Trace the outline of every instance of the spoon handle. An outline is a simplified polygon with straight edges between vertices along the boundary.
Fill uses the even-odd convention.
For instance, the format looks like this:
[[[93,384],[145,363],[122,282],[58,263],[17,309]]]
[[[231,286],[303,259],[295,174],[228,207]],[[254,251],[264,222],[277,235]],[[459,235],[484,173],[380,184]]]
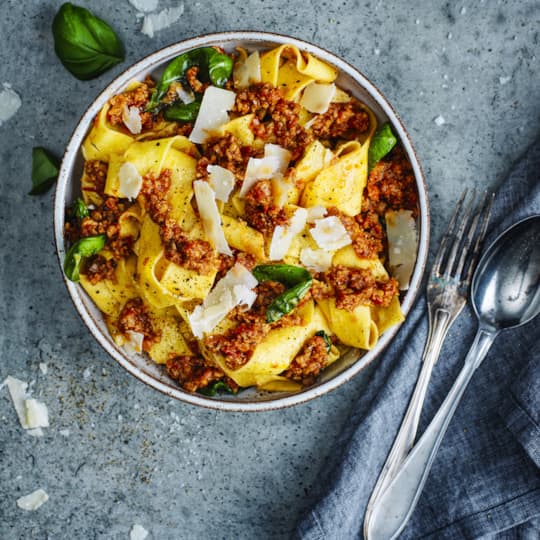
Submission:
[[[413,512],[426,481],[437,452],[447,428],[459,402],[474,372],[483,360],[498,332],[480,328],[464,361],[464,365],[451,389],[437,413],[422,436],[413,448],[394,477],[389,485],[376,501],[365,530],[365,540],[389,540],[395,538],[402,531]]]

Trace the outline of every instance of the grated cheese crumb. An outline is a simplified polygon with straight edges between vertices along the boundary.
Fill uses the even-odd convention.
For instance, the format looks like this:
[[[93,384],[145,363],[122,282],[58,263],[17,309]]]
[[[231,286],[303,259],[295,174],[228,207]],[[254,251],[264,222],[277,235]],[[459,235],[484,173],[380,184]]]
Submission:
[[[130,540],[145,540],[149,534],[147,530],[142,526],[138,524],[134,524],[130,532]]]
[[[438,115],[433,121],[437,126],[441,126],[445,124],[446,122],[443,116],[442,115]]]

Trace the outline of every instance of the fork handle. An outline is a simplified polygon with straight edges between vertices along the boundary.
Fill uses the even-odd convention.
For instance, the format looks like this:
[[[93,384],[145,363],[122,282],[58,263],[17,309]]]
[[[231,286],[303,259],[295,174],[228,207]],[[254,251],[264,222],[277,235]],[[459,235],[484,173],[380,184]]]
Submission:
[[[424,433],[405,460],[388,486],[378,498],[372,511],[371,518],[365,529],[365,538],[369,540],[388,540],[396,538],[405,526],[415,507],[426,481],[437,452],[451,419],[462,396],[473,374],[486,355],[498,332],[488,329],[480,328],[465,360],[465,364],[439,410]]]
[[[414,442],[425,397],[432,370],[438,358],[442,344],[449,328],[454,319],[447,311],[439,309],[434,312],[430,318],[430,330],[424,350],[421,370],[406,412],[400,428],[369,501],[364,521],[367,530],[373,509],[379,496],[389,485],[399,467],[412,447]]]

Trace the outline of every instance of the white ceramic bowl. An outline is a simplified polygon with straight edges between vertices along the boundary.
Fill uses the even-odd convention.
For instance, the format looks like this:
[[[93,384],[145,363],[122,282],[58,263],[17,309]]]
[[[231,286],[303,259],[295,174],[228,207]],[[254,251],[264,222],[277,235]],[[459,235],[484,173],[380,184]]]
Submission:
[[[110,98],[124,89],[131,80],[143,80],[146,74],[158,73],[174,58],[185,51],[204,46],[220,46],[230,51],[239,45],[249,49],[267,49],[286,43],[292,44],[335,66],[340,72],[337,82],[341,87],[368,105],[375,113],[380,121],[389,121],[399,138],[412,165],[415,174],[420,208],[418,221],[419,241],[416,264],[409,289],[401,306],[406,316],[418,292],[428,252],[429,232],[429,209],[424,176],[408,134],[398,116],[383,94],[363,75],[354,67],[327,51],[304,41],[283,35],[260,32],[225,32],[205,35],[180,42],[157,51],[131,66],[106,87],[90,105],[77,125],[66,148],[57,182],[54,211],[54,232],[58,258],[62,266],[65,254],[63,231],[65,208],[79,195],[83,161],[80,148],[95,116]],[[374,349],[360,356],[359,351],[351,351],[326,370],[315,385],[295,394],[257,392],[253,389],[247,389],[234,396],[209,397],[184,391],[166,374],[165,370],[143,355],[131,355],[115,344],[109,334],[101,313],[88,297],[80,286],[64,278],[67,288],[76,308],[89,330],[104,349],[130,373],[145,383],[171,397],[196,405],[231,411],[257,411],[281,408],[304,402],[320,396],[344,383],[359,372],[379,355],[396,334],[398,327],[394,327],[383,334]]]

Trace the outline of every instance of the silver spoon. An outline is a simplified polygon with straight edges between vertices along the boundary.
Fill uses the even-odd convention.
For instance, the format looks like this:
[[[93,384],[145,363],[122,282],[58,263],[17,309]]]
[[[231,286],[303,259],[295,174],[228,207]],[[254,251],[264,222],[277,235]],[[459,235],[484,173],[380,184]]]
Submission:
[[[471,297],[474,310],[479,320],[479,327],[473,343],[464,361],[464,366],[439,410],[422,436],[410,452],[386,490],[382,493],[373,509],[365,534],[366,540],[388,540],[396,538],[406,525],[416,505],[446,430],[458,404],[473,374],[483,360],[494,340],[501,330],[520,326],[532,320],[540,311],[540,214],[518,222],[499,236],[488,249],[479,262],[472,282]]]

